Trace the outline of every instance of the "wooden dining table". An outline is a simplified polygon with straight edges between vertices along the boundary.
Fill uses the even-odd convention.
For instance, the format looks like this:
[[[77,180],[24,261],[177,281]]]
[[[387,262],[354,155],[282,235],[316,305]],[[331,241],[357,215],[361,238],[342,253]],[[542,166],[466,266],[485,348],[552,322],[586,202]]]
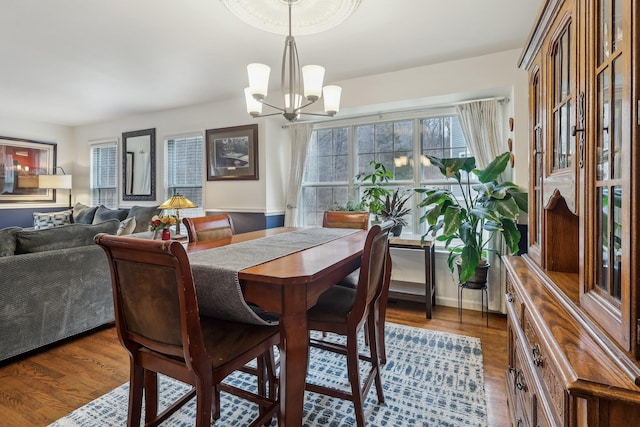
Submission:
[[[246,301],[256,304],[266,311],[280,314],[280,378],[279,382],[280,404],[279,425],[293,427],[302,426],[304,394],[309,352],[308,345],[307,310],[315,304],[320,294],[350,273],[359,268],[366,238],[367,231],[358,231],[352,234],[239,271],[238,278]],[[299,228],[281,227],[239,234],[216,240],[188,243],[187,249],[189,253],[293,231]]]

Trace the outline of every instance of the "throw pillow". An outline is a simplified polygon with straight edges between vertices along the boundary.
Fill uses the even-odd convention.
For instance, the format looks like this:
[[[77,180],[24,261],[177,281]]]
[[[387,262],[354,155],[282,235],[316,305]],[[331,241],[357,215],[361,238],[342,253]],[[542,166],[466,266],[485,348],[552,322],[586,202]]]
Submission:
[[[87,206],[81,203],[77,203],[73,208],[73,223],[92,224],[98,206],[92,207]]]
[[[68,224],[71,224],[72,218],[72,210],[64,210],[66,211],[44,213],[36,212],[33,213],[33,225],[36,230],[42,229],[46,229],[60,226]]]
[[[149,230],[149,225],[153,216],[161,214],[159,213],[162,211],[155,206],[149,207],[137,206],[133,206],[129,211],[128,217],[135,217],[136,221],[136,227],[134,233],[144,232]]]
[[[105,221],[111,219],[116,219],[119,221],[126,219],[128,213],[128,209],[110,209],[104,206],[105,205],[100,205],[97,209],[94,216],[92,224],[97,224]]]
[[[15,255],[16,245],[16,240],[15,236],[16,232],[22,230],[22,227],[9,227],[0,230],[0,257],[11,256]]]
[[[20,254],[31,253],[85,246],[94,244],[94,238],[96,234],[101,233],[116,234],[119,224],[119,220],[111,219],[96,225],[84,224],[70,224],[54,228],[39,230],[24,230],[16,232],[16,249],[15,254]]]
[[[136,220],[133,216],[129,218],[124,219],[126,220],[121,221],[117,232],[116,234],[119,235],[125,235],[132,234],[135,229],[136,225]]]

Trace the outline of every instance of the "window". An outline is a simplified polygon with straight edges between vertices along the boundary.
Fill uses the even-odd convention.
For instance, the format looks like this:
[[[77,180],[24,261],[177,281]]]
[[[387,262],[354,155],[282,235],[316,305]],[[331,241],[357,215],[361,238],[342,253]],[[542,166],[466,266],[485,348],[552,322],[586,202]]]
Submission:
[[[167,161],[166,174],[166,182],[167,186],[166,199],[176,194],[181,194],[194,203],[198,207],[193,209],[180,209],[180,217],[203,216],[203,160],[204,144],[202,135],[188,135],[186,136],[174,137],[166,140],[166,157]]]
[[[113,141],[91,145],[90,174],[90,202],[92,206],[104,205],[110,207],[116,207],[118,203],[117,178],[117,161],[118,157],[117,152],[117,141]]]
[[[312,133],[309,147],[302,186],[300,206],[301,223],[305,226],[321,226],[324,211],[335,205],[341,205],[360,200],[360,194],[365,187],[357,182],[356,175],[373,172],[372,161],[384,164],[394,177],[389,184],[390,189],[400,188],[408,191],[421,186],[450,186],[435,167],[430,165],[425,155],[444,157],[464,157],[470,155],[456,113],[451,109],[441,109],[397,117],[387,116],[355,119],[350,123],[343,121],[337,126],[318,124]],[[414,195],[410,205],[414,211],[408,221],[407,231],[423,234],[426,230],[426,225],[419,222],[420,214],[415,212],[419,196]]]

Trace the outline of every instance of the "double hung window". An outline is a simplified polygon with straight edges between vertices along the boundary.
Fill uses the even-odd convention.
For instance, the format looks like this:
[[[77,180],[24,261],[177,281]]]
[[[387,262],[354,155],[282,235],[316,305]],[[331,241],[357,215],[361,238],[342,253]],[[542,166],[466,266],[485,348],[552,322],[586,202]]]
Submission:
[[[167,199],[177,194],[181,194],[194,203],[198,207],[191,209],[180,209],[180,217],[190,217],[203,215],[203,157],[204,146],[203,137],[200,133],[176,137],[166,138],[166,197]]]
[[[90,202],[92,206],[104,205],[108,207],[115,207],[118,205],[117,176],[118,166],[117,162],[118,156],[117,141],[112,141],[101,143],[91,145],[90,154]]]
[[[351,208],[358,203],[368,183],[362,183],[356,176],[363,176],[372,172],[374,167],[372,162],[382,163],[393,175],[387,186],[392,191],[397,188],[410,192],[416,187],[437,186],[448,187],[455,192],[451,182],[444,180],[438,170],[430,164],[426,156],[447,157],[464,157],[470,154],[457,117],[453,109],[440,109],[400,115],[393,114],[355,119],[351,121],[341,121],[336,124],[319,124],[314,128],[308,149],[300,203],[301,224],[307,226],[321,226],[324,211],[336,207],[346,208],[349,203]],[[415,210],[419,200],[419,194],[413,194],[409,203],[413,213],[407,218],[409,225],[405,231],[423,234],[427,226],[419,221],[421,213]]]

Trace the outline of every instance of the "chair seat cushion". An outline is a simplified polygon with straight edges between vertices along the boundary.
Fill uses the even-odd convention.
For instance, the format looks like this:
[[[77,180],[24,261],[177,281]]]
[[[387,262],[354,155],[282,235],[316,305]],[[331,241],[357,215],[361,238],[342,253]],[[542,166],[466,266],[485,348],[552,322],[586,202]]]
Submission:
[[[267,326],[253,325],[228,321],[206,317],[201,317],[201,324],[204,343],[208,354],[211,356],[213,368],[217,368],[258,346],[265,341],[276,336],[279,330],[279,326]]]
[[[357,287],[359,279],[360,271],[360,269],[358,268],[341,280],[337,285],[354,289]]]
[[[348,314],[350,313],[354,305],[356,293],[355,289],[337,285],[330,288],[319,296],[317,304],[308,311],[308,318],[309,322],[317,322],[344,323]]]

